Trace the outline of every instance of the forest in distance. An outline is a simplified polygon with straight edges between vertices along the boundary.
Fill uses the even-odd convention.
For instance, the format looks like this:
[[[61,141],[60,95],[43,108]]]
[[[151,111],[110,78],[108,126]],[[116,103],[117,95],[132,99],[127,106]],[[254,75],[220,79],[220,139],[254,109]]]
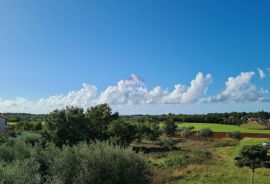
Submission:
[[[249,120],[257,120],[266,123],[270,121],[270,112],[263,111],[259,111],[257,112],[235,112],[219,113],[197,114],[174,114],[168,113],[170,114],[152,115],[144,115],[140,114],[136,115],[120,115],[121,118],[128,120],[136,120],[140,122],[164,122],[168,120],[169,119],[173,119],[173,121],[178,122],[190,122],[207,123],[230,124],[235,124],[235,125],[243,123],[248,121]],[[47,118],[48,114],[40,114],[20,113],[3,113],[3,115],[7,116],[9,122],[16,122],[34,120],[44,120]]]

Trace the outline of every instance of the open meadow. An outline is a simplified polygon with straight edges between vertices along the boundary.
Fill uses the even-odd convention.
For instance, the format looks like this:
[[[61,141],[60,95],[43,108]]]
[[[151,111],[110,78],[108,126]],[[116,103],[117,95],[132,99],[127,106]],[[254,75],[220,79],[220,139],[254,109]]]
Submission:
[[[238,131],[241,133],[251,133],[266,134],[270,134],[270,130],[266,130],[256,129],[248,128],[244,126],[232,125],[217,124],[211,123],[178,123],[177,125],[180,127],[190,127],[190,126],[194,127],[195,132],[196,131],[201,130],[206,128],[210,128],[212,131],[217,132],[233,132]]]
[[[147,156],[156,168],[159,168],[155,179],[155,183],[186,184],[245,184],[250,182],[251,171],[247,168],[239,168],[235,166],[234,159],[239,153],[239,152],[244,145],[248,145],[261,144],[270,140],[267,139],[246,138],[238,142],[232,139],[214,140],[185,140],[179,143],[180,151],[173,151],[169,153],[157,154],[150,154]],[[269,169],[256,169],[255,178],[256,183],[264,184],[268,184],[270,179],[270,174]],[[191,160],[188,162],[183,160]]]

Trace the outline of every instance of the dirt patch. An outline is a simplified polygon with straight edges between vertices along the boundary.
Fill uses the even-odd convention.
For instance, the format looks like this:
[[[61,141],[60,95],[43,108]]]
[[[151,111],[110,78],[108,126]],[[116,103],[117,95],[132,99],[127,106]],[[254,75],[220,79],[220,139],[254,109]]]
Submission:
[[[270,134],[266,134],[250,133],[240,133],[240,139],[249,138],[270,138]],[[220,139],[228,137],[227,134],[227,132],[214,132],[213,134],[213,138]],[[191,133],[189,138],[193,139],[197,139],[198,137],[196,136],[196,132],[193,132]]]

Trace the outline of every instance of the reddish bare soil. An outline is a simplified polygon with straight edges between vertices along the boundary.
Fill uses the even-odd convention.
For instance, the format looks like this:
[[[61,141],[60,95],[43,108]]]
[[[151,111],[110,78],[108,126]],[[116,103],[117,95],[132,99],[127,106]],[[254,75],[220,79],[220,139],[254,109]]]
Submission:
[[[247,137],[248,138],[270,138],[270,134],[265,134],[249,133],[241,133],[240,136],[241,139],[243,139]],[[213,138],[215,138],[219,139],[228,137],[226,132],[214,132],[213,134]],[[195,139],[197,138],[196,136],[196,132],[192,132],[190,136],[191,139]]]

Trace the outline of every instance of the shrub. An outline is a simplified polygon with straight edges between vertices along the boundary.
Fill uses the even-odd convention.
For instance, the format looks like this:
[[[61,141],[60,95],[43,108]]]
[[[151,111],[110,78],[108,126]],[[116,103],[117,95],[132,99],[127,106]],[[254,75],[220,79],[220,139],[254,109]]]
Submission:
[[[171,152],[168,156],[165,161],[165,166],[168,167],[175,166],[180,167],[184,167],[191,164],[199,164],[204,162],[212,158],[210,151],[206,151],[202,150],[204,151],[186,152],[188,151],[175,152]]]
[[[182,127],[180,130],[180,134],[182,138],[188,138],[194,128],[195,127],[192,126],[188,127]]]
[[[147,129],[145,133],[146,138],[151,139],[149,140],[154,141],[158,139],[162,132],[161,131],[158,123],[151,123],[147,124]]]
[[[121,146],[126,147],[133,141],[136,139],[136,127],[134,124],[121,120],[114,120],[109,126],[109,130],[108,130],[110,135],[116,144]]]
[[[211,138],[213,135],[213,131],[211,129],[207,128],[206,129],[202,129],[202,130],[197,132],[197,136],[201,138]]]
[[[177,128],[177,126],[174,121],[170,121],[165,123],[164,131],[167,136],[174,136],[176,132]]]
[[[129,149],[123,149],[117,146],[115,147],[105,143],[88,144],[80,144],[73,147],[65,146],[60,154],[58,159],[52,164],[50,172],[52,176],[47,179],[51,183],[70,183],[83,184],[87,183],[104,184],[123,184],[127,183],[132,184],[145,184],[150,183],[150,171],[148,166],[144,160],[136,154]]]
[[[29,130],[29,131],[33,129],[33,123],[26,121],[20,121],[22,122],[18,122],[16,125],[16,128],[19,130]]]
[[[87,183],[104,184],[119,184],[124,183],[139,184],[150,183],[150,169],[146,161],[139,155],[135,153],[130,149],[124,149],[120,147],[98,142],[93,144],[82,143],[75,146],[64,146],[60,148],[51,143],[46,144],[44,148],[39,144],[26,143],[25,135],[21,135],[16,138],[10,138],[4,144],[0,145],[0,183],[11,184],[19,184],[23,183],[38,184],[44,183],[59,184],[82,184]]]
[[[191,132],[189,129],[185,129],[181,131],[180,134],[182,138],[188,138]]]
[[[161,146],[166,149],[169,150],[170,150],[174,149],[175,143],[175,141],[171,138],[167,137],[163,137],[165,138],[162,138],[160,142],[160,146]]]
[[[6,169],[3,169],[1,178],[0,179],[0,183],[11,184],[40,184],[41,182],[41,176],[38,172],[39,168],[39,163],[38,163],[33,159],[27,159],[23,160],[17,160],[13,162],[6,166],[1,166],[0,164],[0,167],[4,167]]]
[[[236,132],[229,132],[228,131],[227,136],[234,139],[240,139],[240,132],[238,131],[234,131]]]

